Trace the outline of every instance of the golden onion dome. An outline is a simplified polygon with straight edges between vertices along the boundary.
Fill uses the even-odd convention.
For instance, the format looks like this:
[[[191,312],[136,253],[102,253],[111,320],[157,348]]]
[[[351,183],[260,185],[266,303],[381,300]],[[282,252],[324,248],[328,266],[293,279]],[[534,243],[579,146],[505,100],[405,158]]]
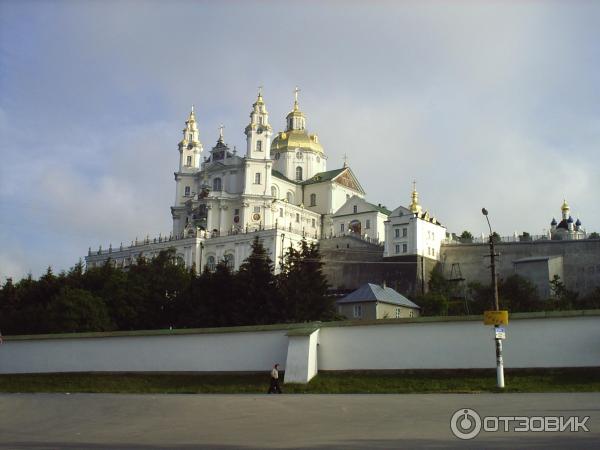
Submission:
[[[318,153],[323,154],[323,149],[316,134],[310,134],[303,130],[289,130],[291,131],[280,132],[273,140],[271,146],[271,152],[277,152],[294,151],[298,148],[311,151]]]
[[[563,204],[561,208],[562,211],[568,211],[570,208],[567,203],[565,199],[563,202]]]

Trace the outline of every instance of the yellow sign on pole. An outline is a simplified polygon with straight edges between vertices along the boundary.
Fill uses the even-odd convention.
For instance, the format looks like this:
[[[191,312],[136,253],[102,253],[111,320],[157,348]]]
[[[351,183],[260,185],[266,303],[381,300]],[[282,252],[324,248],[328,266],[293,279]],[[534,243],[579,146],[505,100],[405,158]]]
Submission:
[[[502,310],[504,311],[492,311],[484,311],[484,325],[508,325],[508,311]]]

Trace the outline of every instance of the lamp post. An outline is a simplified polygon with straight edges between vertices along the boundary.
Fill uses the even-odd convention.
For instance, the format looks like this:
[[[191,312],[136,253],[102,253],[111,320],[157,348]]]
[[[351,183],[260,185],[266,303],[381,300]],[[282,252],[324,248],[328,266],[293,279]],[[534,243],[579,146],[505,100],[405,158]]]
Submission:
[[[491,262],[490,268],[491,270],[491,274],[492,288],[494,296],[494,306],[496,311],[499,311],[499,303],[498,286],[495,260],[496,256],[494,242],[493,233],[486,208],[482,208],[482,213],[486,218],[490,232],[489,237],[490,258]],[[497,377],[497,384],[498,388],[505,388],[504,379],[504,373],[502,351],[502,342],[496,331],[499,325],[495,325],[495,343],[496,355]]]

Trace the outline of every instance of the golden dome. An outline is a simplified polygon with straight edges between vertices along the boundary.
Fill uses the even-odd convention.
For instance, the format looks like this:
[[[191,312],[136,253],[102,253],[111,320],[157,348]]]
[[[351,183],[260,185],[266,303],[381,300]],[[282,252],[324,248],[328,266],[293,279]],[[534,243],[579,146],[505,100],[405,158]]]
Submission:
[[[309,150],[318,153],[323,154],[323,149],[318,140],[318,136],[315,134],[309,134],[304,130],[288,130],[290,131],[280,132],[273,140],[271,146],[271,152],[277,152],[294,151],[298,148],[305,150]]]
[[[570,210],[570,208],[567,203],[565,199],[563,202],[563,204],[561,208],[562,211],[566,211]]]

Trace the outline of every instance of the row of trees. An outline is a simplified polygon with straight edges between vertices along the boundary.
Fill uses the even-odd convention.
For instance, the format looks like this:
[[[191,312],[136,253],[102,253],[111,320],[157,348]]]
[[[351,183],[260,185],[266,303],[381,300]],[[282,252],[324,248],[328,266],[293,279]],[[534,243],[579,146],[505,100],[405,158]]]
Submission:
[[[535,286],[528,280],[516,274],[499,280],[498,285],[500,309],[505,309],[513,313],[522,312],[585,309],[600,309],[600,287],[585,296],[581,296],[576,292],[567,289],[557,275],[550,283],[552,295],[549,299],[541,298]],[[481,314],[486,310],[494,309],[492,289],[490,285],[473,282],[462,288],[452,281],[445,279],[440,270],[434,269],[429,280],[429,291],[415,300],[422,308],[421,315],[454,315]]]
[[[68,271],[56,275],[50,270],[36,281],[31,276],[16,283],[9,279],[0,290],[0,330],[6,334],[29,334],[61,332],[99,331],[247,325],[335,319],[334,299],[326,295],[328,286],[322,271],[322,262],[317,246],[303,241],[299,249],[289,248],[284,258],[281,272],[275,276],[272,262],[260,241],[257,237],[252,245],[252,253],[235,274],[223,261],[213,272],[207,270],[198,276],[193,269],[189,270],[178,264],[173,251],[162,252],[152,260],[140,259],[126,271],[114,268],[110,263],[84,271],[81,261]]]

